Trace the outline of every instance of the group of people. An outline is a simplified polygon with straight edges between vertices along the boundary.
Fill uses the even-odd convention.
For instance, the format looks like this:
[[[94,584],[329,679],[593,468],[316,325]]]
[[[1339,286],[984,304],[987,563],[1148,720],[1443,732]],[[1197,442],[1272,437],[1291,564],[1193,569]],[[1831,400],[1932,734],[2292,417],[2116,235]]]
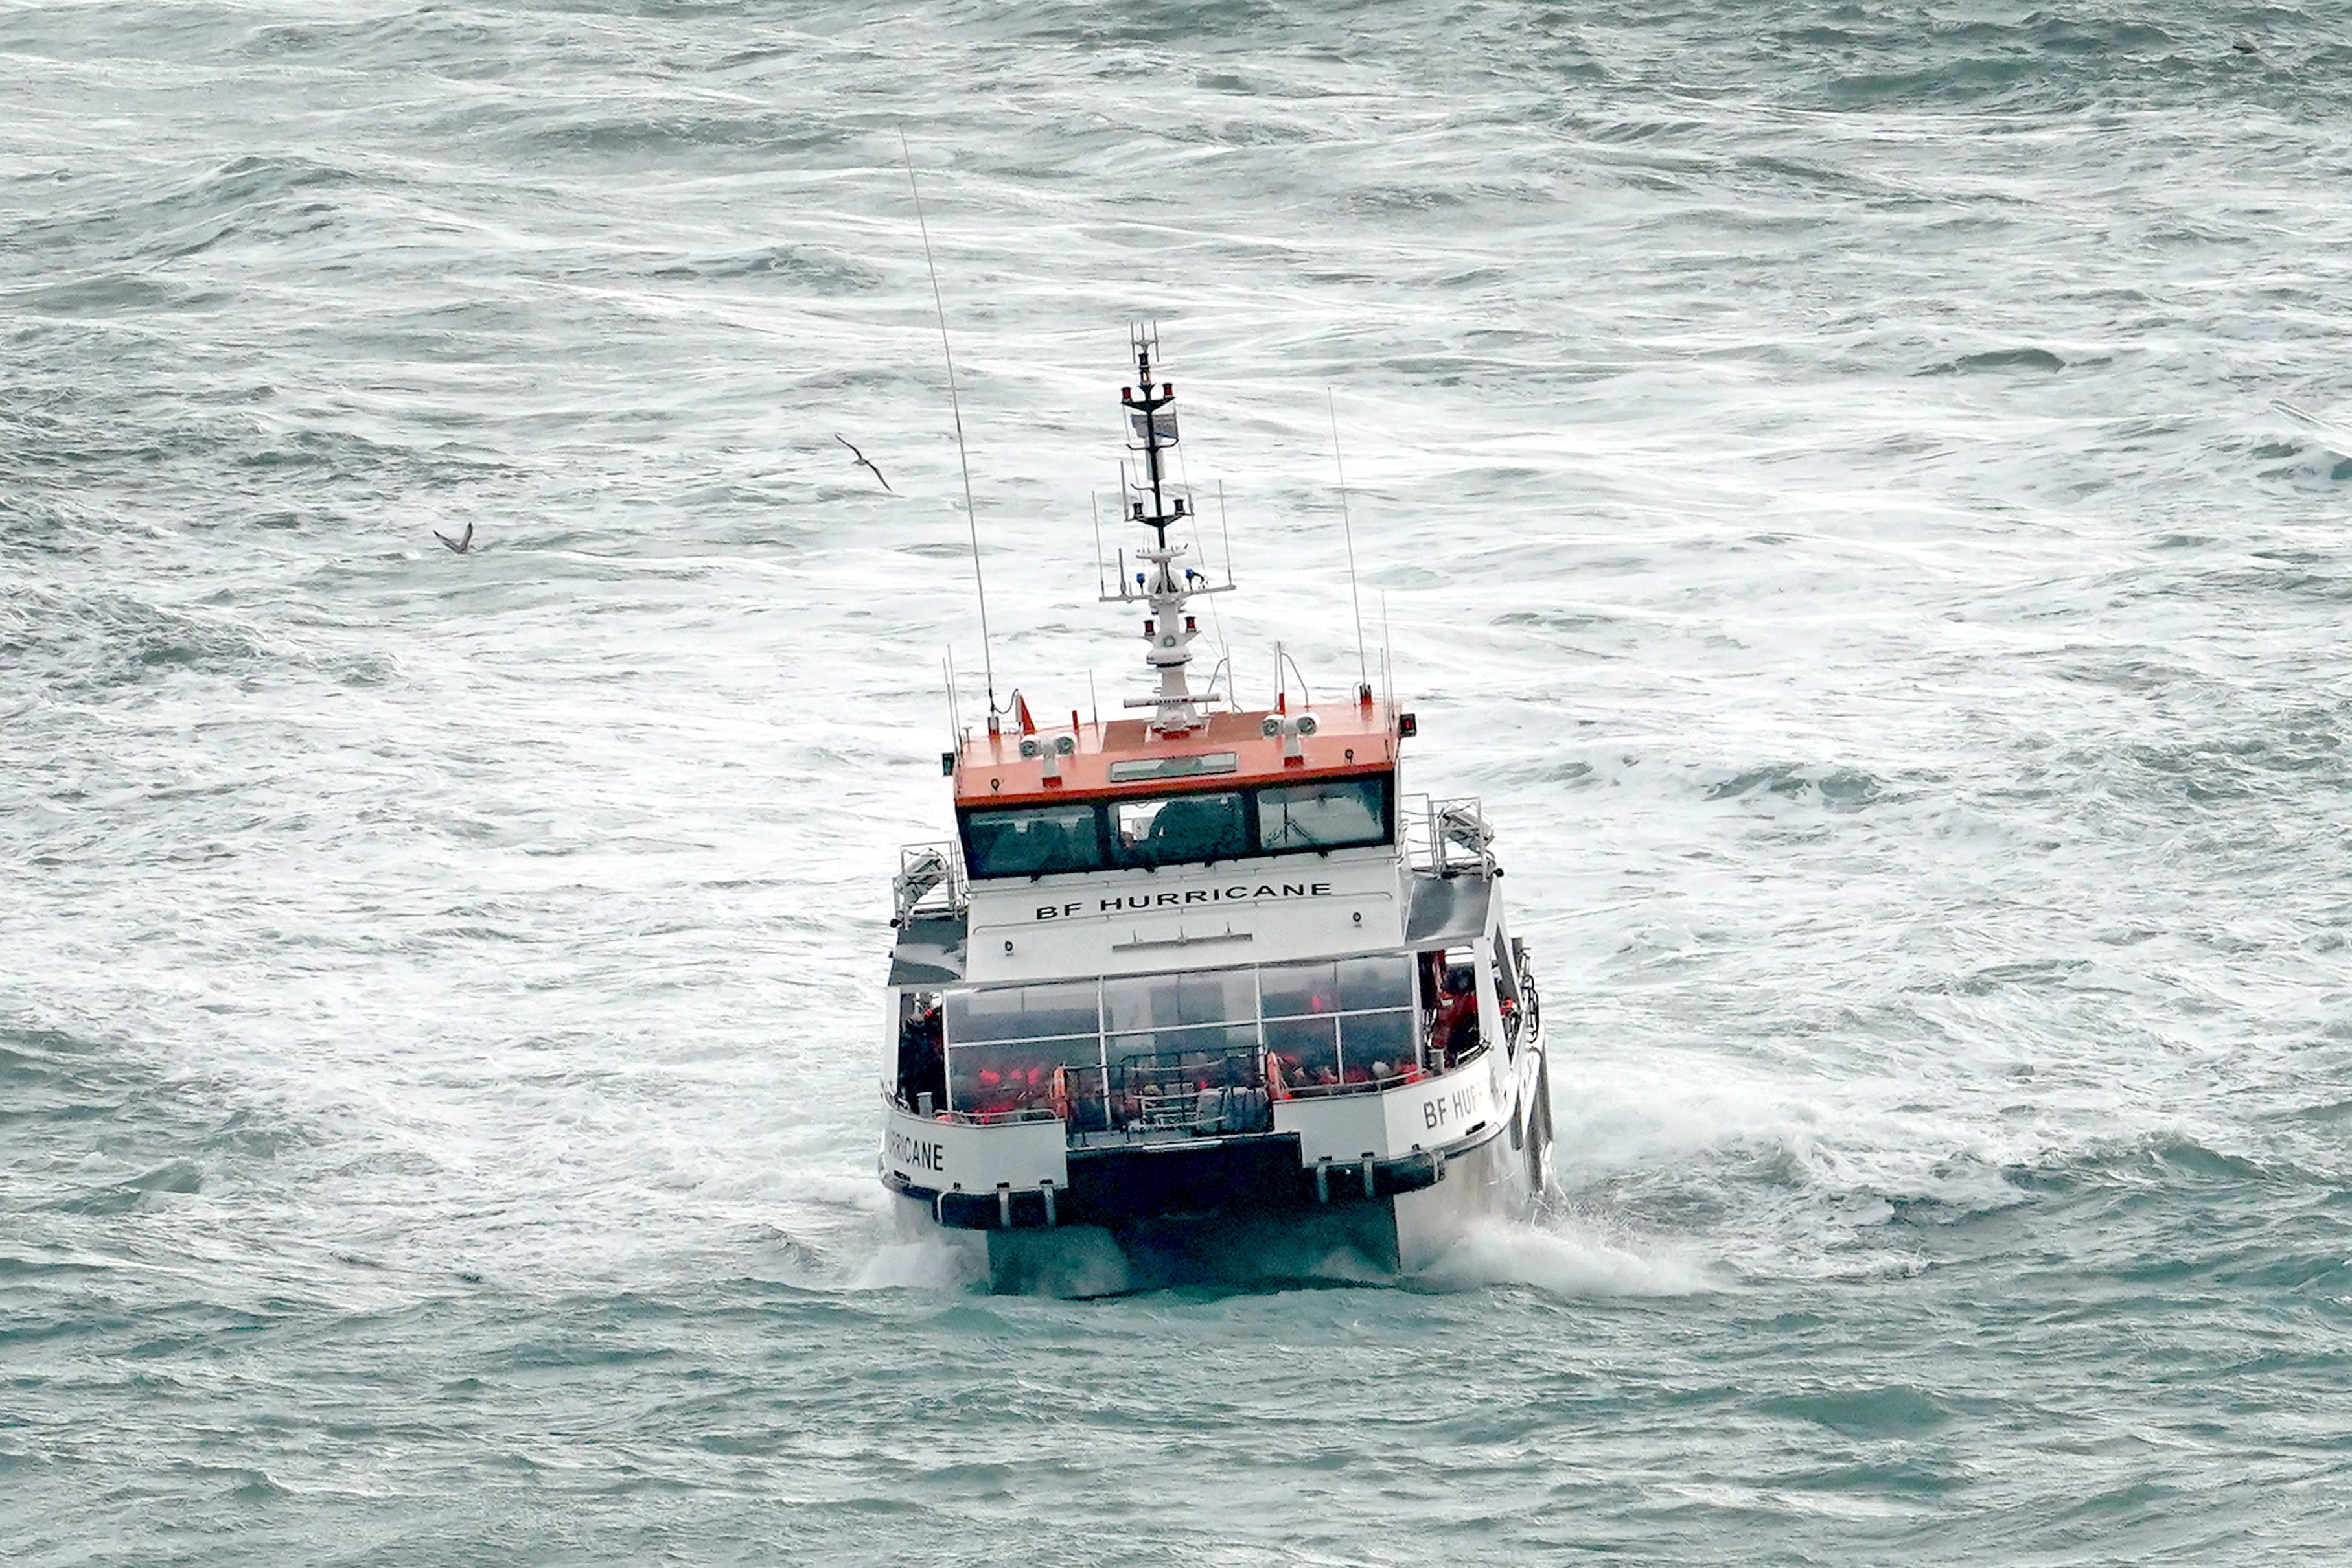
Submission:
[[[1092,1128],[1151,1124],[1153,1108],[1180,1092],[1204,1105],[1218,1100],[1208,1119],[1223,1124],[1236,1113],[1254,1124],[1263,1114],[1260,1106],[1305,1091],[1412,1080],[1449,1070],[1482,1043],[1475,973],[1468,963],[1447,963],[1445,952],[1421,953],[1417,963],[1423,1036],[1416,1058],[1346,1060],[1337,1052],[1318,1062],[1271,1045],[1258,1061],[1248,1056],[1231,1056],[1157,1068],[1132,1062],[1105,1074],[1094,1066],[1072,1068],[1045,1061],[1013,1063],[1002,1058],[956,1078],[953,1112],[991,1118],[1039,1110]],[[900,1101],[913,1108],[927,1095],[939,1114],[950,1113],[946,1050],[938,996],[911,997],[902,1029],[898,1081]],[[1258,1097],[1247,1106],[1234,1107],[1228,1097],[1236,1090]],[[1499,999],[1507,1026],[1513,1006],[1507,994]]]
[[[1328,1062],[1308,1066],[1297,1056],[1269,1051],[1267,1061],[1267,1086],[1274,1098],[1280,1100],[1304,1089],[1401,1081],[1414,1082],[1425,1075],[1420,1065],[1408,1061],[1400,1065],[1382,1058],[1337,1067]]]
[[[1061,1069],[1038,1063],[1025,1068],[982,1068],[974,1077],[977,1092],[969,1110],[982,1115],[1005,1114],[1045,1107],[1066,1116],[1067,1097]]]

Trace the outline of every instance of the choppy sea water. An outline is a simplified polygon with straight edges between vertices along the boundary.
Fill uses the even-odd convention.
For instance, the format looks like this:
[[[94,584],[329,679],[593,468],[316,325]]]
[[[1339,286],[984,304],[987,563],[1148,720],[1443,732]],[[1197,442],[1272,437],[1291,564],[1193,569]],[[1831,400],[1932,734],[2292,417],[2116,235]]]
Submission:
[[[29,5],[0,22],[0,1513],[9,1563],[2300,1563],[2338,1561],[2352,1512],[2352,450],[2275,405],[2352,426],[2352,29],[2332,6],[1119,5],[1116,6]],[[900,134],[920,173],[964,399],[1001,683],[1056,711],[1130,689],[1132,628],[1096,604],[1090,500],[1113,487],[1128,321],[1154,315],[1184,403],[1187,476],[1223,499],[1242,592],[1218,605],[1247,692],[1272,684],[1276,639],[1335,689],[1354,673],[1330,425],[1340,425],[1368,613],[1423,721],[1412,785],[1486,797],[1555,1031],[1562,1191],[1541,1223],[1484,1233],[1411,1289],[1171,1291],[1097,1303],[987,1297],[887,1232],[872,1170],[876,1020],[896,847],[943,831],[941,653],[979,665],[957,463]]]

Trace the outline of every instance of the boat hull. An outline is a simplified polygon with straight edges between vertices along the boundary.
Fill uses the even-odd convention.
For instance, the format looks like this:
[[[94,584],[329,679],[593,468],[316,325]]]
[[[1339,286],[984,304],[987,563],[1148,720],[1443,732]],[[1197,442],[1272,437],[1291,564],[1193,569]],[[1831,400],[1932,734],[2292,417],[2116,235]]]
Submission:
[[[1264,1140],[1259,1156],[1168,1180],[1131,1169],[1103,1184],[1089,1184],[1084,1162],[1076,1164],[1052,1225],[989,1226],[979,1211],[945,1222],[940,1194],[899,1190],[894,1203],[901,1237],[947,1246],[963,1254],[968,1274],[997,1292],[1090,1297],[1192,1284],[1258,1285],[1310,1280],[1360,1283],[1388,1282],[1426,1270],[1479,1225],[1526,1216],[1542,1194],[1549,1120],[1529,1111],[1516,1129],[1499,1128],[1419,1163],[1386,1163],[1371,1173],[1372,1195],[1363,1192],[1366,1167],[1300,1168],[1292,1140]],[[1111,1204],[1128,1193],[1150,1194],[1155,1202],[1119,1213]],[[1239,1184],[1244,1171],[1258,1175],[1256,1185]]]

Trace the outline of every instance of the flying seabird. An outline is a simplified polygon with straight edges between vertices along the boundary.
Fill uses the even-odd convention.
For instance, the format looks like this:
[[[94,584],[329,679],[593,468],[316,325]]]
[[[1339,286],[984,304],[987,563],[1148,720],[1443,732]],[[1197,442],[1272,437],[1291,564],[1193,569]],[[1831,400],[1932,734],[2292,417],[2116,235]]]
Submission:
[[[858,447],[837,434],[835,438],[850,450],[857,464],[872,472],[887,492],[896,494],[879,468],[870,460],[866,458]]]
[[[475,528],[470,521],[467,525],[461,539],[453,540],[436,531],[433,531],[436,538],[454,553],[467,553],[472,549]]]

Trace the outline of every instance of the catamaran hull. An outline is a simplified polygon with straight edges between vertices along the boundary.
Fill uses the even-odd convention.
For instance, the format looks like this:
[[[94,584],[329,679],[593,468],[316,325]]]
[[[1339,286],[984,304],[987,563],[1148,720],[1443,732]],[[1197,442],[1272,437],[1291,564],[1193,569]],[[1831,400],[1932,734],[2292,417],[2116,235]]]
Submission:
[[[1203,1212],[1106,1215],[1090,1211],[1087,1184],[1078,1172],[1050,1225],[1038,1214],[1003,1205],[1010,1224],[989,1226],[985,1213],[969,1207],[950,1211],[938,1194],[898,1191],[894,1205],[902,1238],[943,1245],[962,1253],[968,1273],[998,1292],[1087,1297],[1195,1283],[1246,1284],[1309,1279],[1367,1283],[1390,1281],[1424,1272],[1479,1225],[1527,1216],[1542,1195],[1549,1159],[1549,1116],[1532,1110],[1516,1129],[1497,1128],[1474,1142],[1430,1155],[1363,1166],[1299,1167]]]

